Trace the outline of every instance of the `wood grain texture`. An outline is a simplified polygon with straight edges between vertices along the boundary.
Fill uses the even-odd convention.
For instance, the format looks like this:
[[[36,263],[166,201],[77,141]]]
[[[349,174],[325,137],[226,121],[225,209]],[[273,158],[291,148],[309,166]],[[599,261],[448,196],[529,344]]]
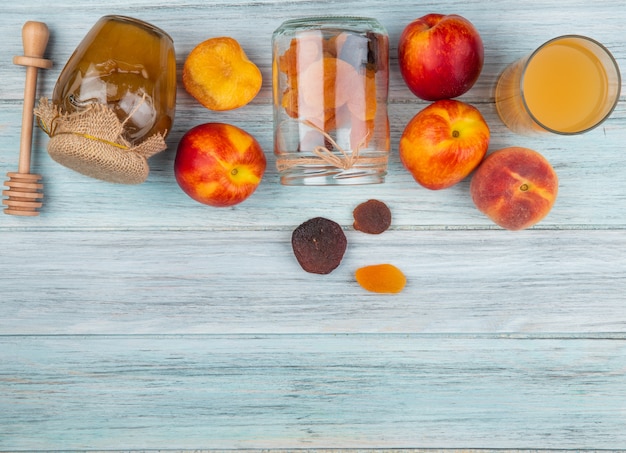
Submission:
[[[52,443],[60,449],[145,449],[167,447],[193,449],[209,445],[214,448],[277,448],[288,442],[292,448],[333,446],[358,448],[379,447],[482,447],[505,448],[554,444],[571,448],[592,448],[598,444],[619,449],[626,442],[623,375],[626,370],[626,339],[561,338],[385,335],[355,335],[241,336],[106,336],[0,337],[0,357],[5,363],[0,384],[0,401],[6,409],[0,431],[0,448],[7,445],[1,438],[10,438],[10,448],[45,448]]]
[[[235,37],[264,74],[263,89],[250,105],[231,112],[209,112],[187,95],[179,82],[176,118],[166,151],[150,159],[151,173],[144,185],[120,186],[88,179],[53,162],[46,153],[47,136],[35,130],[31,169],[44,177],[45,197],[40,216],[26,219],[0,214],[0,451],[181,451],[196,450],[256,452],[357,452],[384,449],[388,453],[506,450],[617,450],[626,447],[626,136],[625,90],[614,113],[602,126],[580,137],[516,136],[500,123],[493,102],[493,87],[503,67],[558,34],[579,33],[602,41],[626,69],[624,0],[395,2],[386,0],[262,0],[252,1],[114,0],[104,3],[28,1],[0,5],[0,174],[17,169],[24,70],[10,62],[23,52],[20,33],[25,20],[47,22],[51,35],[45,58],[55,61],[53,69],[39,72],[38,93],[50,96],[61,69],[86,32],[104,14],[122,14],[141,18],[166,30],[174,38],[179,75],[186,55],[203,39],[223,35]],[[280,186],[272,155],[271,34],[285,19],[324,13],[377,17],[388,30],[391,44],[390,113],[392,150],[387,181],[381,185],[336,188]],[[400,77],[396,54],[398,37],[409,20],[431,12],[463,14],[477,26],[485,43],[485,67],[476,85],[460,99],[478,106],[493,131],[489,152],[512,145],[537,149],[551,161],[560,178],[559,196],[551,214],[532,230],[511,233],[497,228],[474,208],[468,193],[469,181],[437,193],[419,187],[401,165],[396,150],[404,126],[426,103],[412,96]],[[172,169],[177,141],[191,126],[211,120],[236,124],[254,135],[267,153],[268,170],[257,192],[243,204],[227,209],[208,208],[191,200],[176,185]],[[345,228],[350,247],[340,267],[327,277],[308,274],[299,268],[290,250],[290,232],[301,222],[318,214],[334,219]],[[355,283],[353,273],[358,266],[389,261],[407,273],[408,285],[399,296],[368,294]],[[391,230],[371,237],[352,229],[352,208],[371,197],[385,201],[394,213]]]
[[[373,237],[353,230],[346,231],[349,247],[340,267],[327,276],[308,274],[299,267],[291,250],[290,230],[278,231],[190,231],[101,231],[37,232],[25,238],[20,232],[5,232],[0,240],[6,270],[0,278],[5,304],[0,304],[0,331],[7,334],[41,334],[208,333],[285,333],[398,332],[407,333],[470,332],[585,333],[626,332],[626,313],[624,305],[626,262],[626,239],[622,231],[572,230],[555,232],[529,231],[512,234],[500,231],[396,231]],[[389,261],[402,269],[408,280],[406,289],[398,295],[369,294],[356,284],[353,272],[360,266]],[[43,258],[22,264],[21,256],[37,256],[43,250]]]

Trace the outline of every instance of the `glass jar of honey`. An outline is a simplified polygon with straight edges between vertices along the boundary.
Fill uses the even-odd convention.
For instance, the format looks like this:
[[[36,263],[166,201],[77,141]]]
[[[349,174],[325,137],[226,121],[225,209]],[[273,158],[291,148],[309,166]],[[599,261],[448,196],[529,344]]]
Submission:
[[[390,146],[390,136],[387,109],[389,57],[387,32],[377,20],[371,18],[330,16],[295,19],[284,22],[273,34],[274,150],[281,183],[287,185],[345,185],[383,182],[387,171],[387,163]]]
[[[102,17],[85,36],[64,67],[54,88],[52,102],[56,117],[45,118],[39,114],[44,129],[52,137],[47,149],[53,159],[86,175],[113,182],[130,183],[142,182],[147,175],[147,158],[165,148],[164,139],[172,127],[175,112],[176,92],[176,63],[173,41],[166,32],[150,24],[134,18],[113,15]]]

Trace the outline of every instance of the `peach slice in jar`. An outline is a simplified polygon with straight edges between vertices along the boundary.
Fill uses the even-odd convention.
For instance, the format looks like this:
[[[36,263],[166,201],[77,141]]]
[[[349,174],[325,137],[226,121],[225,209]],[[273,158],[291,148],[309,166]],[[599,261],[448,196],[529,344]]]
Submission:
[[[298,79],[298,101],[299,109],[306,109],[299,114],[301,119],[320,118],[324,110],[331,109],[337,109],[347,102],[350,92],[351,83],[355,80],[356,72],[352,66],[345,62],[332,57],[325,57],[308,66],[306,70],[300,73]]]
[[[354,77],[351,83],[352,95],[348,100],[348,106],[353,116],[363,121],[373,120],[375,118],[377,106],[376,95],[376,86],[375,71],[367,70],[364,75],[360,75],[355,71],[356,77]]]
[[[290,41],[290,46],[278,59],[279,70],[284,73],[289,77],[296,79],[298,72],[305,70],[311,63],[322,58],[322,45],[320,41],[320,37],[318,32],[302,32]]]
[[[293,118],[298,118],[299,114],[298,105],[298,75],[314,62],[322,58],[322,47],[318,32],[304,32],[299,34],[297,38],[291,39],[289,47],[283,54],[278,57],[278,69],[286,78],[286,89],[282,92],[281,105],[289,116]],[[278,81],[273,81],[277,85]]]
[[[293,118],[298,118],[299,114],[298,105],[298,93],[297,88],[292,87],[288,87],[282,95],[281,100],[281,106],[285,111],[287,115]]]

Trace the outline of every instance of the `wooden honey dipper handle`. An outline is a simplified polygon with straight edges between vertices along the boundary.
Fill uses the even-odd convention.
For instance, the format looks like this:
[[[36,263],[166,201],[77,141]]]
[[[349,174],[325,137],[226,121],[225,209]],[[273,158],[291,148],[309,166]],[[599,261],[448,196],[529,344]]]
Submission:
[[[8,205],[4,212],[13,215],[30,216],[39,215],[37,210],[42,204],[41,199],[43,199],[41,177],[35,174],[30,174],[30,167],[35,97],[36,93],[38,68],[44,68],[49,69],[52,65],[51,61],[43,58],[49,38],[49,31],[47,25],[41,22],[27,21],[22,28],[22,37],[24,52],[24,56],[16,56],[12,59],[14,64],[26,66],[26,73],[19,156],[18,171],[8,173],[9,180],[5,184],[9,189],[2,192],[9,198],[3,200],[3,204]]]
[[[26,66],[26,78],[25,82],[23,110],[18,173],[30,173],[30,158],[32,142],[33,118],[33,111],[35,102],[38,68],[44,68],[48,69],[52,66],[52,62],[42,58],[44,54],[49,38],[49,31],[47,25],[41,22],[27,21],[22,28],[22,37],[24,52],[24,56],[16,56],[12,59],[14,64]]]

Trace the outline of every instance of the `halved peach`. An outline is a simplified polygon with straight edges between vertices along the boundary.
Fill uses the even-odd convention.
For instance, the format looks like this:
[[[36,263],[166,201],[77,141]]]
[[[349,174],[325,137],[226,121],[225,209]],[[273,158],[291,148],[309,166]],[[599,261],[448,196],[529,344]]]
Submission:
[[[190,52],[184,64],[182,78],[184,86],[188,93],[208,109],[218,111],[235,109],[249,103],[260,91],[262,83],[262,74],[258,67],[249,59],[241,46],[235,39],[228,37],[218,37],[206,40],[199,44]]]

